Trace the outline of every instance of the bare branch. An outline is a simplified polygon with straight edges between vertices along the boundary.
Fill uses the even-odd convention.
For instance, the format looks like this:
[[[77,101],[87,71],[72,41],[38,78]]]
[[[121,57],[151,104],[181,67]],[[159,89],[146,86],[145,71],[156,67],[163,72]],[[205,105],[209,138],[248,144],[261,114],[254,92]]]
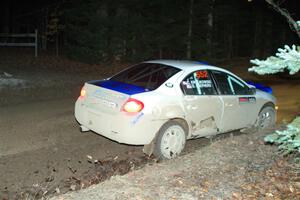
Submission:
[[[274,10],[275,10],[285,17],[287,20],[292,30],[296,32],[297,35],[300,39],[300,28],[299,28],[297,23],[292,17],[286,9],[282,8],[272,0],[265,0],[266,2],[272,6]]]

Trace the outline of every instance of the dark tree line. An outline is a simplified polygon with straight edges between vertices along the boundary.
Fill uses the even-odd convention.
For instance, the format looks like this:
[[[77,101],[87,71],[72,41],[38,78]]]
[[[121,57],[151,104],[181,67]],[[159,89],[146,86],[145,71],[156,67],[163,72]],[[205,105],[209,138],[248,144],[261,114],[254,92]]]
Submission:
[[[280,45],[293,43],[297,39],[296,34],[291,31],[284,18],[276,13],[265,1],[257,0],[250,2],[246,0],[125,0],[66,0],[46,9],[35,12],[27,19],[28,23],[35,22],[43,38],[42,47],[49,49],[53,46],[59,47],[60,51],[76,59],[91,62],[98,62],[119,60],[124,61],[137,61],[149,59],[167,58],[178,59],[190,59],[216,61],[238,57],[265,57],[271,55]],[[26,25],[26,16],[19,18],[19,24]]]
[[[169,0],[161,1],[157,0],[145,1],[136,0],[128,1],[105,0],[101,1],[87,0],[78,0],[70,6],[73,8],[66,11],[66,45],[72,55],[76,57],[96,60],[113,60],[117,59],[126,60],[135,60],[151,58],[170,57],[185,56],[187,35],[188,9],[188,4],[184,1],[173,1]]]

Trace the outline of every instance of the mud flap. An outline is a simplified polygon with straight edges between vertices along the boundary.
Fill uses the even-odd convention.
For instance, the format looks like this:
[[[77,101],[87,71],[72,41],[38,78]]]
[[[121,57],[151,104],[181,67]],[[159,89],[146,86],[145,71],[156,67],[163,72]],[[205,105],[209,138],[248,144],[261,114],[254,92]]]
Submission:
[[[150,144],[144,145],[143,151],[146,155],[151,156],[152,155],[154,150],[155,142],[154,141],[156,140],[153,140]]]

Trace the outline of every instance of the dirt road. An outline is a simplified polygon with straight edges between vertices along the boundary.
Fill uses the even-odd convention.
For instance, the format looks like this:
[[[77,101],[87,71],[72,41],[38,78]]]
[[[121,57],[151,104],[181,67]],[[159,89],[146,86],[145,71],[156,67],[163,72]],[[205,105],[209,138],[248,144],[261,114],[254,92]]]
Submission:
[[[132,154],[141,154],[141,147],[122,145],[116,143],[92,133],[81,133],[74,118],[73,113],[74,99],[63,99],[65,100],[48,101],[10,106],[1,107],[0,112],[0,172],[0,197],[9,195],[12,196],[16,193],[37,187],[50,187],[59,184],[59,182],[69,177],[79,175],[89,170],[92,166],[87,156],[91,156],[95,159],[104,159],[113,158],[124,159]]]

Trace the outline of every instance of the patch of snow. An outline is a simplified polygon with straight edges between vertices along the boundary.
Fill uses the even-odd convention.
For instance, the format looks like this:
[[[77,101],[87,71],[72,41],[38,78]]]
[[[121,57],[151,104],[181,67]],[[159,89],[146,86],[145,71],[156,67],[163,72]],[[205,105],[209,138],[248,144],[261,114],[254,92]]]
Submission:
[[[13,75],[6,72],[3,72],[3,73],[5,77],[9,77],[9,78],[13,76]]]
[[[11,87],[15,87],[24,88],[26,87],[28,81],[22,79],[14,78],[13,79],[13,75],[9,73],[5,72],[4,72],[0,74],[0,89]]]
[[[7,87],[19,87],[23,88],[26,87],[27,81],[25,80],[13,78],[0,78],[0,89]]]

